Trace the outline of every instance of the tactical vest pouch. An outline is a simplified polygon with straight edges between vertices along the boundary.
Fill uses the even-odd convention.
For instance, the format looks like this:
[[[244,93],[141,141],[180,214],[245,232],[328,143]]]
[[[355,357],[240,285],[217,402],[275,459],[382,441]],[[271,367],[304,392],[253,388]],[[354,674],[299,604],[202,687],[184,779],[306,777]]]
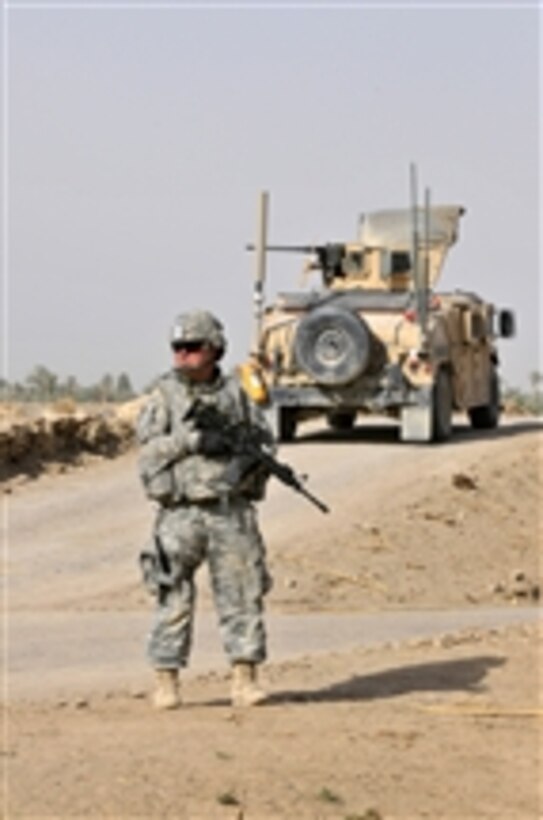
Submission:
[[[250,501],[262,501],[265,497],[267,484],[269,477],[268,471],[261,465],[256,465],[242,480],[237,489],[238,493]]]
[[[251,501],[260,501],[265,498],[267,485],[270,475],[264,465],[256,463],[245,473],[238,489],[239,493],[245,498]],[[239,398],[244,422],[249,426],[252,424],[249,404],[246,392],[242,388],[239,391]]]
[[[144,490],[149,499],[163,503],[170,503],[174,497],[174,493],[175,487],[173,469],[172,465],[165,465],[157,469],[156,464],[152,460],[140,457],[139,467],[140,475]]]

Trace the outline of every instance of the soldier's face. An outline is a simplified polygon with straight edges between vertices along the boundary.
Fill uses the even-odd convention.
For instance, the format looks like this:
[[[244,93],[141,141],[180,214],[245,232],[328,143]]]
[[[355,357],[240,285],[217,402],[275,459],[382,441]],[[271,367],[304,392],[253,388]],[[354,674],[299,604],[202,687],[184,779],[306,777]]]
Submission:
[[[196,381],[203,381],[211,378],[214,371],[216,358],[216,352],[214,348],[205,342],[191,341],[185,342],[176,342],[172,346],[174,361],[174,367],[180,370],[190,378]]]

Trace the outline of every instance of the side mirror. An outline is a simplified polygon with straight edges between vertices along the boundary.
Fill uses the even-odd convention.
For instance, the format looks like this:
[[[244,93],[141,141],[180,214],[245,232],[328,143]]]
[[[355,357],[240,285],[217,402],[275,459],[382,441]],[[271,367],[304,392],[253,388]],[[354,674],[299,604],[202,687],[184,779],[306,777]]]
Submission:
[[[498,335],[504,338],[511,338],[515,336],[516,330],[515,315],[513,311],[507,309],[498,311]]]

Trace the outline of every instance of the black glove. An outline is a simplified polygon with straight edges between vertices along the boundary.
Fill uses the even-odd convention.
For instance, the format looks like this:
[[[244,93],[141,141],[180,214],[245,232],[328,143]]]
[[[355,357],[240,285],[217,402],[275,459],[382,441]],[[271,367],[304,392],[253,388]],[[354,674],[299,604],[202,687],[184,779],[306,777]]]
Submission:
[[[199,450],[203,455],[211,457],[231,455],[233,451],[232,444],[224,435],[220,430],[214,429],[204,429],[201,433],[199,446]]]

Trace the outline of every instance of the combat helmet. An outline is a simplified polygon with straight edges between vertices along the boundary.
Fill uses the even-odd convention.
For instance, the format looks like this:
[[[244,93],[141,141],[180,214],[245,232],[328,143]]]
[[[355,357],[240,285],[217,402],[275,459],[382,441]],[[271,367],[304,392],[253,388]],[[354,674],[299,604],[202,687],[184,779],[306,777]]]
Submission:
[[[226,340],[223,326],[219,319],[207,310],[195,310],[176,316],[170,334],[170,344],[182,341],[199,341],[206,342],[217,351],[217,360],[222,357],[226,349]]]

